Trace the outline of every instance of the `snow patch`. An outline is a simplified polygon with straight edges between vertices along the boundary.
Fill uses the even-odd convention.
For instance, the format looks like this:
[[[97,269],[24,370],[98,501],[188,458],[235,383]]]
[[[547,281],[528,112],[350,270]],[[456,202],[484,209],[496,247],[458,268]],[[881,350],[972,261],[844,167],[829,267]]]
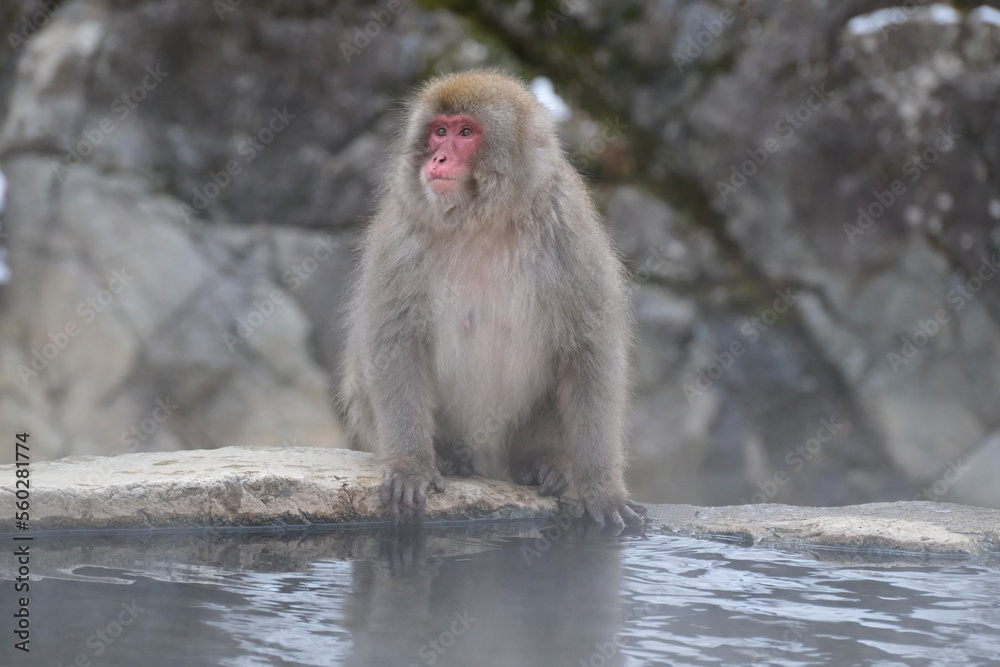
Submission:
[[[539,101],[544,106],[550,111],[553,117],[558,123],[569,119],[572,113],[570,108],[554,90],[551,80],[545,77],[537,77],[531,81],[530,86],[531,91]]]

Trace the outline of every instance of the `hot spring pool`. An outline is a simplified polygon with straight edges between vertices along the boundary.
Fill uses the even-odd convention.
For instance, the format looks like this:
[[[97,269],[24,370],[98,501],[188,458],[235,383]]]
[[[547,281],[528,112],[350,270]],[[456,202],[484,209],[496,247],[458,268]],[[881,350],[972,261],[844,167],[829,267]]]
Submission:
[[[30,655],[12,649],[13,582],[4,582],[0,615],[4,620],[2,664],[59,666],[332,665],[590,666],[623,665],[867,665],[885,667],[920,665],[987,665],[1000,663],[1000,570],[966,561],[900,562],[841,552],[836,563],[810,556],[712,541],[659,535],[613,537],[596,533],[549,533],[554,539],[540,538],[536,528],[478,525],[405,531],[374,527],[283,532],[217,531],[37,535],[32,544]]]

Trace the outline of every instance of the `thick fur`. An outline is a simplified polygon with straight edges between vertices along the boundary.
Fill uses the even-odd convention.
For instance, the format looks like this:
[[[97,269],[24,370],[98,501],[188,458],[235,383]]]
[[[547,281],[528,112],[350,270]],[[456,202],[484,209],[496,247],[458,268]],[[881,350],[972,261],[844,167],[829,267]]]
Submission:
[[[362,246],[362,264],[351,306],[342,392],[352,433],[380,456],[386,474],[381,496],[397,519],[420,517],[429,487],[442,492],[445,483],[439,472],[480,473],[539,486],[540,494],[559,494],[574,486],[580,511],[617,527],[639,520],[640,506],[628,501],[623,478],[628,345],[630,338],[629,300],[621,268],[584,183],[558,144],[551,118],[520,81],[496,71],[475,71],[436,78],[419,90],[407,107],[406,120]],[[483,126],[483,141],[470,163],[471,176],[461,191],[440,197],[429,190],[420,172],[428,158],[428,122],[438,114],[468,114]]]

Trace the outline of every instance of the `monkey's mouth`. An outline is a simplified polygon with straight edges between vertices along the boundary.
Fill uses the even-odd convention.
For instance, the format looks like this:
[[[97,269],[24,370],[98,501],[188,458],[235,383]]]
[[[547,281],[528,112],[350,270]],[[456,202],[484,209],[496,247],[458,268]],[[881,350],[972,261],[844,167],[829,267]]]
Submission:
[[[438,195],[449,193],[455,191],[459,186],[459,180],[454,178],[445,176],[438,176],[428,180],[427,183],[432,192]]]

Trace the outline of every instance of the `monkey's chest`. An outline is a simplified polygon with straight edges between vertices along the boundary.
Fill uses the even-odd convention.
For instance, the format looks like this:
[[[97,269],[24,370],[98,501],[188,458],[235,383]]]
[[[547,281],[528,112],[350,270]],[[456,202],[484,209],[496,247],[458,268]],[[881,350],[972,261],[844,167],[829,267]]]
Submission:
[[[453,285],[450,301],[445,293],[441,298],[441,314],[435,326],[435,374],[443,411],[455,422],[470,428],[493,413],[505,414],[512,419],[522,415],[550,383],[553,371],[550,359],[547,316],[537,297],[536,286],[520,280],[485,280]]]

